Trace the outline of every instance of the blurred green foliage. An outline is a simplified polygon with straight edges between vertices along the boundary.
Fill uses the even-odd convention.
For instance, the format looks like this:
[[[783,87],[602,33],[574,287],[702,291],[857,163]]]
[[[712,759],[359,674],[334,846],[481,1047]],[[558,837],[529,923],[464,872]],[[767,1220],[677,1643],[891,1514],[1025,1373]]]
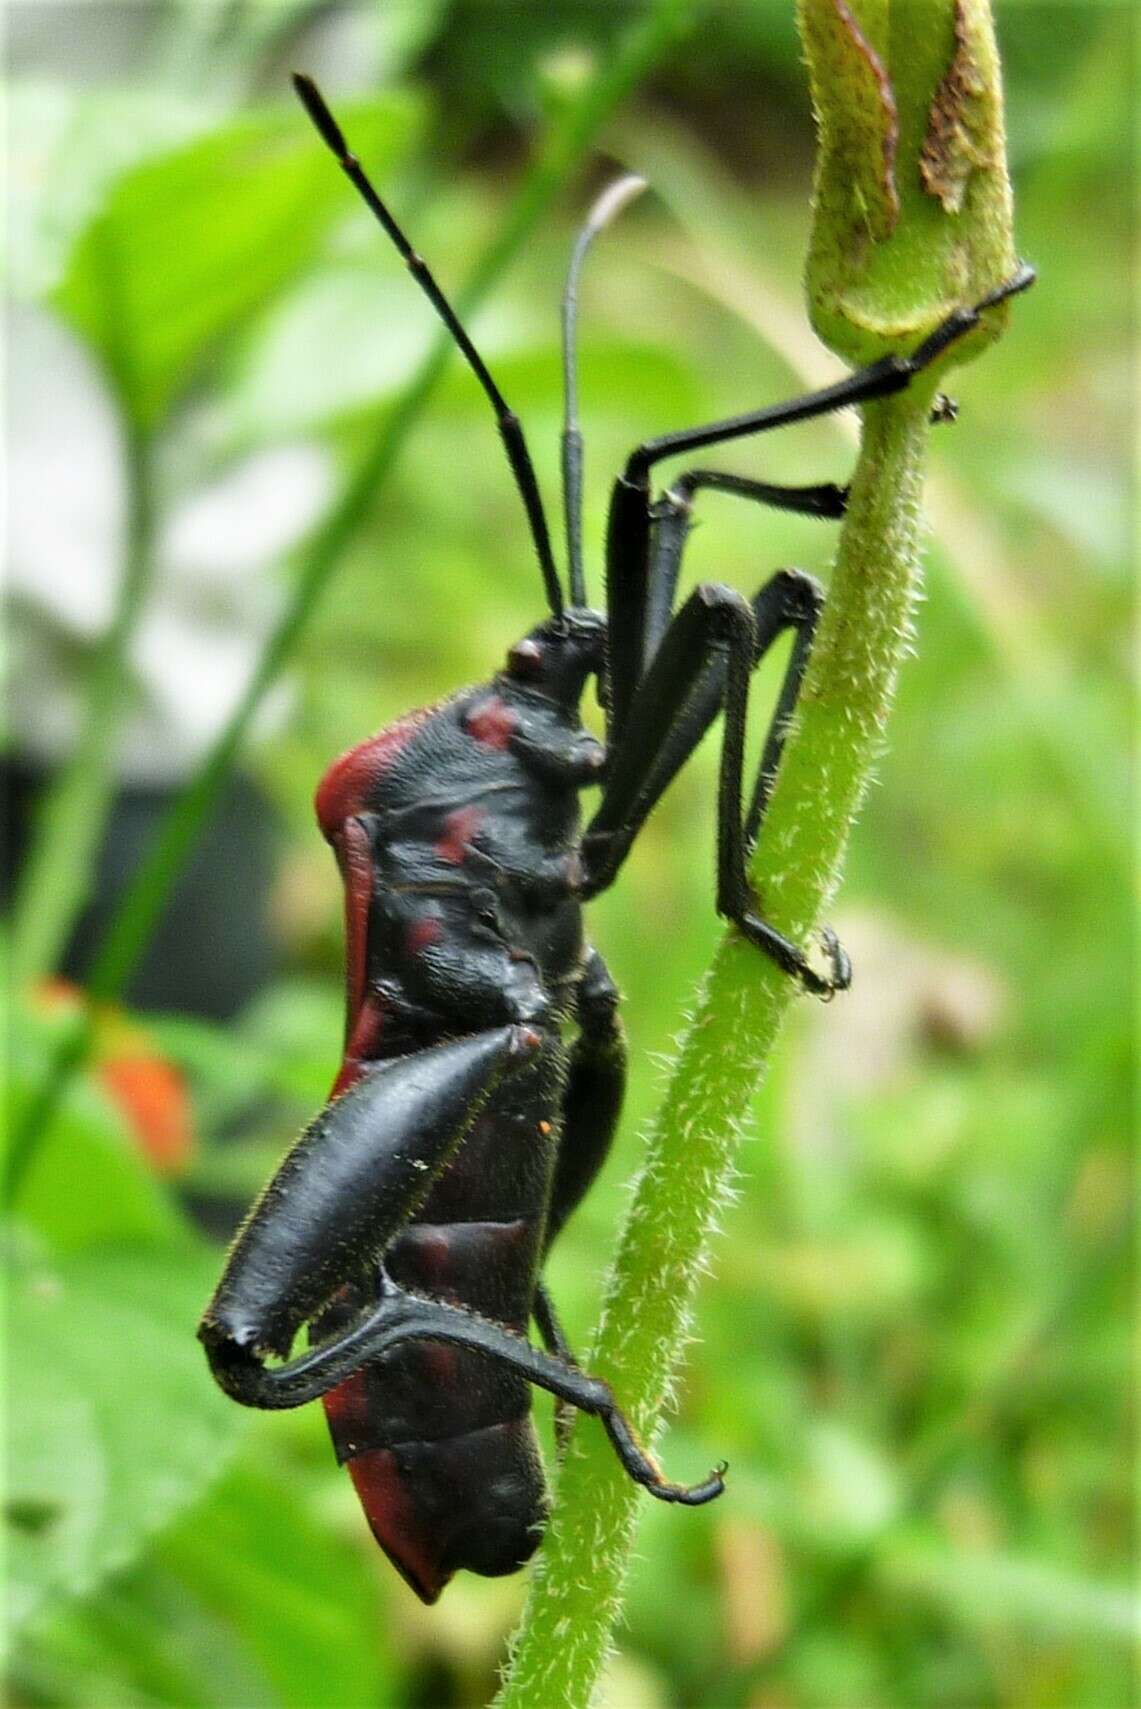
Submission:
[[[608,1703],[752,1709],[1124,1705],[1132,1700],[1130,995],[1127,508],[1129,11],[1125,7],[1000,5],[1020,248],[1043,276],[988,361],[955,377],[962,416],[935,444],[928,597],[877,788],[860,824],[835,922],[857,960],[853,995],[825,1010],[803,1004],[761,1096],[664,1457],[679,1478],[730,1459],[730,1494],[700,1513],[648,1508]],[[8,1510],[13,1702],[31,1705],[473,1705],[485,1701],[523,1586],[463,1578],[425,1612],[379,1557],[330,1453],[320,1411],[248,1420],[212,1389],[192,1331],[219,1262],[179,1196],[154,1178],[95,1073],[74,1083],[27,1179],[12,1244]],[[81,330],[168,466],[222,466],[250,449],[312,436],[350,469],[432,334],[429,316],[282,94],[283,69],[317,40],[324,8],[139,8],[131,72],[67,67],[14,88],[15,140],[39,165],[18,231],[17,279]],[[247,756],[285,824],[275,908],[290,968],[233,1026],[150,1016],[146,1031],[191,1087],[195,1141],[188,1196],[198,1208],[252,1195],[287,1137],[326,1096],[339,1041],[340,887],[311,821],[311,792],[330,756],[397,713],[488,671],[540,607],[538,578],[484,401],[457,362],[302,639],[289,726]],[[581,379],[588,432],[588,573],[595,593],[608,476],[643,435],[776,397],[834,371],[807,330],[800,295],[813,138],[789,6],[754,1],[714,10],[607,127],[600,158],[646,172],[656,189],[609,238],[587,286]],[[496,228],[537,129],[611,51],[621,12],[570,4],[531,11],[459,1],[346,13],[371,97],[345,114],[444,282],[457,280]],[[551,1285],[580,1343],[665,1051],[719,929],[711,911],[713,751],[706,752],[665,801],[592,928],[627,992],[634,1081],[616,1155],[551,1259]],[[474,328],[504,390],[525,420],[545,491],[555,492],[559,409],[557,291],[576,215],[603,167],[584,160],[581,178]],[[708,497],[690,571],[751,588],[778,563],[827,567],[825,529]],[[777,479],[827,479],[851,459],[843,422],[733,447],[723,465]],[[10,1055],[14,1108],[48,1056],[60,1021],[17,994]],[[109,233],[124,264],[129,311],[103,318]]]

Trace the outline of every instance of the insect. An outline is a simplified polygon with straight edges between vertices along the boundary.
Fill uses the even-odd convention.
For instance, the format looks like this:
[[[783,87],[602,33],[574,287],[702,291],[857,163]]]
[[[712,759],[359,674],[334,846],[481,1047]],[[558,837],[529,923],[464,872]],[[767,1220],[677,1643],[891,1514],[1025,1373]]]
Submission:
[[[613,883],[645,819],[718,714],[724,713],[716,840],[717,910],[809,991],[825,997],[850,983],[848,956],[828,932],[822,972],[764,918],[746,877],[822,603],[816,582],[782,570],[749,599],[723,585],[700,585],[675,612],[675,593],[695,494],[713,487],[753,502],[828,519],[843,515],[847,489],[831,484],[790,488],[694,467],[652,500],[651,472],[660,461],[899,391],[993,306],[1032,281],[1026,268],[977,304],[954,312],[909,357],[890,356],[824,389],[786,403],[646,441],[632,452],[613,487],[606,544],[606,614],[587,606],[581,534],[582,442],[574,394],[577,282],[592,237],[641,184],[622,179],[597,202],[574,247],[563,305],[566,412],[562,456],[569,570],[564,590],[522,428],[423,260],[416,254],[361,168],[313,82],[294,78],[308,115],[440,316],[491,403],[536,550],[550,614],[513,646],[493,679],[402,718],[333,762],[317,789],[316,811],[345,883],[347,1015],[344,1057],[328,1102],[289,1151],[239,1232],[199,1330],[216,1380],[239,1403],[272,1410],[323,1399],[337,1456],[347,1466],[375,1537],[420,1598],[433,1602],[458,1568],[494,1576],[516,1570],[534,1552],[546,1513],[546,1481],[530,1416],[531,1385],[601,1420],[626,1472],[660,1499],[697,1506],[722,1493],[724,1466],[691,1487],[670,1482],[641,1446],[610,1389],[575,1364],[541,1277],[544,1256],[600,1169],[621,1114],[626,1056],[613,979],[583,935],[582,904]],[[794,641],[755,783],[745,801],[744,738],[751,671],[784,631]],[[593,681],[606,716],[603,742],[582,726],[579,705]],[[589,786],[602,794],[584,830],[578,797]],[[309,1350],[290,1355],[307,1327]],[[527,1339],[533,1318],[544,1347]]]

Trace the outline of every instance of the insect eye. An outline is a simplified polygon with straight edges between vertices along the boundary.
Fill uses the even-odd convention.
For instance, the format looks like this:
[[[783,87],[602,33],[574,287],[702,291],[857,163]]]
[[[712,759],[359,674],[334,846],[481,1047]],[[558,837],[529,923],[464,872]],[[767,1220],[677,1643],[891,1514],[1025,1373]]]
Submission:
[[[537,678],[541,673],[544,654],[544,650],[540,644],[531,638],[525,638],[512,646],[507,655],[508,668],[511,675],[522,678]]]

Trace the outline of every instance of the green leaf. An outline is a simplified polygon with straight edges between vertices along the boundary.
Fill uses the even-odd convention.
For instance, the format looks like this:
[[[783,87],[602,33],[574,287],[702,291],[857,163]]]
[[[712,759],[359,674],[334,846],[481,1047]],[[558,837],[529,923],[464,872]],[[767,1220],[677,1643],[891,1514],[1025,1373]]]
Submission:
[[[248,1460],[230,1470],[205,1502],[195,1505],[143,1560],[104,1586],[85,1606],[64,1606],[30,1632],[14,1657],[13,1676],[29,1697],[90,1709],[90,1704],[241,1704],[243,1709],[291,1705],[307,1709],[397,1701],[398,1693],[384,1646],[378,1645],[377,1585],[366,1550],[352,1548],[306,1517],[306,1489],[259,1470]]]
[[[235,431],[257,442],[274,436],[304,434],[325,428],[339,417],[371,407],[409,382],[437,333],[430,311],[417,300],[397,260],[381,265],[326,268],[283,303],[250,348],[235,398]]]
[[[329,1086],[337,1068],[344,1023],[342,991],[339,986],[298,979],[282,979],[258,995],[245,1009],[241,1021],[241,1037],[257,1050],[274,1053],[273,1090],[296,1097],[303,1107],[327,1099]]]
[[[187,1223],[162,1183],[158,1180],[113,1108],[89,1078],[68,1085],[55,1121],[31,1161],[21,1189],[20,1218],[60,1252],[109,1242],[187,1243],[191,1237]],[[13,1015],[9,1035],[10,1084],[7,1089],[7,1134],[17,1129],[51,1044],[67,1017],[42,1017],[21,1009]]]
[[[59,308],[102,355],[128,414],[144,427],[155,424],[190,380],[204,351],[221,334],[236,329],[310,259],[328,222],[352,207],[344,185],[299,110],[286,109],[236,121],[205,138],[127,171],[78,240],[55,299]],[[381,175],[410,139],[415,111],[407,99],[392,97],[345,113],[361,152]]]
[[[13,1631],[63,1595],[89,1595],[108,1575],[128,1564],[151,1537],[190,1504],[216,1475],[234,1439],[241,1414],[212,1385],[193,1329],[212,1282],[213,1259],[203,1254],[106,1248],[51,1257],[27,1241],[18,1241],[10,1293],[9,1383],[22,1402],[8,1420],[6,1533],[10,1620]]]
[[[241,1464],[162,1543],[158,1557],[221,1617],[227,1619],[274,1687],[274,1700],[303,1709],[394,1701],[392,1681],[379,1678],[386,1647],[375,1643],[379,1608],[368,1555],[350,1548],[307,1517],[306,1504],[288,1481]]]
[[[1010,1623],[1022,1624],[1052,1640],[1080,1635],[1133,1644],[1141,1634],[1141,1618],[1133,1591],[1127,1584],[1113,1585],[1091,1579],[1047,1560],[973,1547],[956,1549],[917,1537],[887,1552],[877,1572],[893,1591],[932,1600],[965,1624],[1008,1627]]]
[[[43,1145],[37,1150],[21,1191],[20,1215],[59,1251],[79,1250],[113,1240],[165,1243],[188,1242],[191,1236],[180,1212],[112,1113],[92,1088],[81,1083],[68,1097]]]
[[[131,86],[119,81],[111,88],[69,86],[58,82],[23,78],[7,94],[12,166],[9,190],[9,273],[12,292],[23,301],[37,300],[57,285],[77,236],[94,216],[115,180],[143,159],[186,143],[208,125],[212,114],[200,98],[191,100],[162,85]]]
[[[874,1442],[857,1434],[841,1420],[822,1418],[811,1426],[806,1444],[804,1486],[801,1495],[801,1518],[811,1533],[829,1548],[842,1551],[868,1543],[889,1523],[899,1503],[898,1481],[890,1463]]]
[[[16,1696],[22,1701],[86,1709],[155,1709],[156,1705],[176,1704],[181,1707],[239,1703],[243,1709],[276,1709],[279,1701],[227,1622],[202,1606],[189,1588],[149,1558],[144,1565],[106,1585],[97,1597],[84,1604],[65,1604],[21,1640],[9,1669]]]

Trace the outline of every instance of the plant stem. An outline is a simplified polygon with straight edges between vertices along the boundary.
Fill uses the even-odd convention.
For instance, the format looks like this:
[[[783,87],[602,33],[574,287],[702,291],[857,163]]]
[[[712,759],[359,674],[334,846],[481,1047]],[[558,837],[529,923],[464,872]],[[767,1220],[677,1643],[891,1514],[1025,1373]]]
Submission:
[[[1013,253],[997,59],[988,0],[930,0],[921,44],[906,13],[875,0],[797,0],[820,139],[807,284],[814,325],[826,342],[853,363],[915,347],[955,304],[978,300],[1013,272]],[[929,372],[906,393],[864,407],[860,452],[826,606],[751,874],[763,914],[796,943],[805,943],[837,883],[850,831],[879,753],[916,596],[923,464],[935,376]],[[643,1438],[658,1428],[714,1227],[729,1188],[741,1126],[796,986],[770,962],[730,935],[715,957],[680,1048],[612,1270],[589,1368],[609,1381]],[[558,1501],[498,1702],[501,1709],[585,1709],[593,1695],[620,1607],[639,1499],[593,1421],[577,1423],[560,1476]],[[1004,323],[1003,310],[949,357],[954,362],[976,354]]]
[[[93,1003],[120,994],[147,942],[171,888],[241,748],[259,704],[291,656],[346,547],[372,511],[380,491],[450,356],[453,347],[445,334],[437,341],[344,489],[339,502],[304,552],[291,597],[259,660],[244,696],[187,788],[163,822],[116,911],[92,967],[86,986]],[[507,223],[455,301],[462,319],[470,316],[518,251],[609,115],[693,20],[694,0],[660,0],[627,31],[610,60],[560,119],[524,183]],[[14,1196],[70,1077],[85,1059],[91,1036],[90,1018],[81,1014],[59,1041],[41,1085],[37,1087],[13,1133],[7,1168],[7,1190]]]
[[[851,827],[883,741],[883,729],[908,639],[916,587],[924,452],[930,385],[866,409],[862,446],[828,600],[752,873],[766,915],[797,941],[804,940],[835,887]],[[609,1380],[642,1437],[653,1438],[685,1339],[695,1290],[735,1167],[734,1159],[758,1079],[798,987],[768,960],[730,935],[715,957],[680,1047],[666,1096],[648,1136],[647,1151],[608,1286],[589,1369]],[[557,1508],[536,1571],[499,1709],[588,1705],[620,1607],[640,1499],[593,1420],[578,1423],[561,1472]]]

